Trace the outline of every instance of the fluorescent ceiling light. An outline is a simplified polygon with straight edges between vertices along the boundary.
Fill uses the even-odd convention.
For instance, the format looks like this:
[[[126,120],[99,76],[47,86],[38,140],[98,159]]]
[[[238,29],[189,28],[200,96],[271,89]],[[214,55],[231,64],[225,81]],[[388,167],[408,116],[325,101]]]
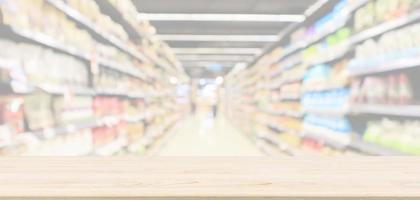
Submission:
[[[164,35],[159,35],[157,36],[163,40],[170,41],[220,41],[239,42],[274,42],[278,41],[279,37],[278,35],[180,35],[176,34],[172,35],[166,35],[162,34]]]
[[[191,63],[186,63],[182,66],[185,68],[209,68],[216,65],[221,67],[224,68],[229,68],[233,67],[236,63],[237,62],[227,63],[221,63],[203,62],[189,62]]]
[[[262,52],[263,51],[259,48],[172,48],[172,51],[176,54],[236,54],[234,55],[243,54],[249,54],[256,55]]]
[[[325,5],[328,1],[329,0],[319,0],[312,5],[306,10],[304,11],[304,15],[307,16],[309,16],[316,12],[316,11]]]
[[[184,61],[183,64],[184,68],[185,66],[192,67],[210,67],[216,65],[221,65],[223,67],[231,67],[238,63],[237,61]]]
[[[192,14],[186,13],[140,13],[137,18],[141,20],[158,21],[229,21],[260,22],[301,22],[305,20],[305,15],[283,14],[274,15],[258,14],[200,14],[196,13]]]
[[[207,61],[211,60],[218,61],[248,61],[254,58],[253,56],[243,56],[221,55],[181,55],[177,56],[179,60],[184,61]]]

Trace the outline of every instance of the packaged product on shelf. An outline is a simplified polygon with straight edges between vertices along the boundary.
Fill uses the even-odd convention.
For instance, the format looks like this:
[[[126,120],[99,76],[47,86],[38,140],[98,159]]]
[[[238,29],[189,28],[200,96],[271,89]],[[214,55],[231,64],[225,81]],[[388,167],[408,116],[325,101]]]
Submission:
[[[341,88],[343,89],[336,89],[319,92],[310,92],[304,93],[303,97],[301,101],[303,109],[306,110],[327,111],[331,111],[344,112],[348,111],[349,105],[349,90],[345,88]]]
[[[268,117],[271,119],[267,120],[271,123],[269,125],[276,129],[280,131],[287,131],[297,133],[301,130],[301,121],[297,119],[290,117],[277,116]]]
[[[122,114],[123,112],[123,104],[121,100],[115,97],[95,97],[93,101],[93,109],[96,117],[116,116]]]
[[[70,90],[74,88],[86,88],[88,85],[88,70],[86,64],[68,55],[60,54],[45,48],[35,45],[23,43],[18,44],[13,42],[0,40],[0,44],[5,45],[3,46],[9,50],[0,53],[0,56],[5,58],[14,60],[17,63],[22,63],[24,74],[22,75],[31,85],[38,86],[48,86],[69,87]],[[14,76],[16,77],[16,69],[13,69]],[[21,81],[24,78],[20,78]]]
[[[143,136],[145,132],[144,122],[138,122],[136,123],[131,123],[127,124],[127,136],[128,144],[134,144],[140,141],[140,140]]]
[[[51,108],[52,104],[52,98],[50,95],[42,94],[34,94],[32,95],[28,95],[24,97],[24,110],[25,116],[28,126],[29,130],[34,130],[45,129],[53,127],[55,123],[53,115]]]
[[[416,36],[420,35],[420,24],[414,24],[403,28],[386,33],[376,40],[372,39],[367,40],[361,44],[356,46],[355,53],[355,58],[349,63],[349,72],[357,74],[367,70],[371,71],[374,70],[391,70],[398,67],[399,62],[407,60],[404,62],[406,66],[410,66],[410,62],[413,62],[419,54],[418,48],[420,45],[420,39]]]
[[[23,107],[24,103],[23,98],[19,97],[14,97],[2,96],[0,99],[0,125],[2,126],[6,126],[8,130],[12,133],[19,133],[24,132],[24,109]]]
[[[101,68],[98,74],[94,76],[94,86],[97,90],[102,91],[110,94],[115,93],[119,94],[128,95],[129,93],[134,94],[143,94],[147,92],[146,84],[141,80],[122,73],[114,70],[109,69]]]
[[[278,135],[280,136],[278,136],[280,140],[294,147],[296,147],[300,146],[301,142],[301,137],[300,139],[299,135],[292,133],[285,132],[280,134]]]
[[[93,112],[92,107],[93,101],[92,97],[86,97],[76,96],[71,98],[65,97],[57,97],[53,99],[53,104],[55,115],[56,122],[60,125],[64,125],[74,123],[81,123],[90,120],[92,120],[93,116]]]
[[[304,121],[305,124],[309,124],[321,127],[324,127],[337,132],[338,133],[349,134],[352,132],[352,128],[350,123],[347,118],[341,117],[331,117],[321,116],[310,114],[309,114],[305,116]]]
[[[378,76],[369,76],[358,79],[354,79],[352,82],[351,93],[351,99],[353,103],[379,104],[383,104],[404,105],[409,104],[413,102],[414,92],[410,79],[405,73],[399,73],[395,74],[386,75]]]
[[[420,136],[419,132],[420,128],[420,121],[416,120],[407,120],[403,121],[399,120],[394,120],[385,118],[379,121],[369,121],[363,136],[364,140],[374,143],[403,152],[412,154],[416,154],[420,155]]]
[[[301,83],[299,82],[295,83],[292,83],[283,85],[280,89],[280,98],[283,99],[295,99],[300,97],[301,89]]]
[[[371,1],[364,6],[360,8],[355,12],[354,19],[354,28],[357,32],[371,27],[377,24],[399,18],[404,16],[410,12],[417,10],[420,4],[417,0],[395,0],[391,1],[387,0],[374,0],[376,1]]]
[[[332,67],[329,65],[317,65],[309,69],[305,75],[303,82],[303,90],[308,92],[313,91],[322,91],[329,90],[337,88],[344,88],[348,84],[349,78],[347,71],[347,60],[343,60],[336,63],[334,63]]]
[[[125,123],[119,123],[115,125],[98,127],[92,129],[93,141],[94,150],[102,147],[113,142],[117,141],[117,140],[121,135],[125,135],[126,133],[126,127]]]
[[[320,42],[314,44],[303,50],[302,54],[302,58],[305,62],[310,63],[320,63],[324,61],[328,61],[340,56],[340,55],[344,54],[347,49],[345,42],[350,38],[352,32],[349,27],[345,27],[340,29]]]
[[[301,106],[299,102],[276,102],[272,104],[272,109],[279,111],[285,112],[286,113],[290,113],[291,115],[296,114],[300,114],[301,112]]]
[[[134,118],[140,115],[145,115],[145,103],[144,99],[134,99],[136,100],[125,101],[124,104],[124,113],[129,117],[134,117]]]
[[[8,0],[2,4],[2,10],[4,13],[4,22],[9,25],[18,30],[30,31],[38,35],[42,33],[50,37],[49,40],[56,40],[61,43],[73,47],[86,53],[90,52],[93,48],[94,44],[92,37],[86,31],[79,29],[75,23],[67,18],[63,13],[54,8],[45,1],[41,0],[32,1],[20,0]]]
[[[13,139],[16,135],[16,134],[24,132],[25,125],[24,120],[23,103],[23,99],[19,97],[14,97],[2,96],[0,99],[0,148],[9,145],[13,144]]]

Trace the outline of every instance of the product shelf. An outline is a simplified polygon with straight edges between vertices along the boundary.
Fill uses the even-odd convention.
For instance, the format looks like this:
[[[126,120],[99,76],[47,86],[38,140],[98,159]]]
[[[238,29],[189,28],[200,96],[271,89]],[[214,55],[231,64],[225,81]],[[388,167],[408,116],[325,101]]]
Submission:
[[[393,71],[412,68],[420,66],[420,59],[417,57],[410,57],[412,58],[408,58],[400,59],[392,61],[377,65],[373,67],[359,67],[359,69],[353,69],[349,70],[349,75],[354,76],[361,76],[379,73]]]
[[[106,14],[111,17],[114,21],[121,25],[128,34],[133,40],[140,41],[142,38],[141,34],[128,22],[127,21],[119,10],[107,0],[95,0],[96,3],[99,7],[102,12],[102,13]]]
[[[333,48],[326,51],[326,55],[327,56],[319,57],[316,59],[310,61],[306,61],[306,64],[310,66],[316,66],[314,65],[324,64],[328,63],[333,62],[342,58],[350,51],[351,47],[347,44],[340,44],[336,47],[333,47]]]
[[[273,145],[279,150],[284,153],[285,153],[290,156],[313,156],[317,154],[301,149],[300,149],[280,140],[281,139],[273,140],[273,138],[266,137],[262,137],[260,138],[268,142]]]
[[[79,12],[68,6],[64,3],[58,0],[47,0],[47,2],[68,16],[68,17],[84,27],[97,39],[98,39],[114,46],[131,56],[137,59],[142,62],[149,62],[149,60],[146,56],[139,52],[127,46],[121,41],[115,37],[103,32],[100,28],[79,13]]]
[[[379,104],[352,104],[351,109],[352,113],[356,114],[365,113],[375,114],[386,115],[402,116],[409,117],[420,117],[420,105],[405,105]]]
[[[304,111],[303,112],[307,114],[314,114],[326,116],[330,116],[335,117],[344,116],[348,114],[349,113],[349,109],[347,108],[328,109],[316,108],[306,108],[302,110]]]
[[[299,130],[295,129],[293,129],[285,127],[278,125],[278,123],[268,122],[268,123],[266,122],[262,122],[268,126],[266,127],[272,128],[278,132],[286,132],[291,133],[298,134]]]
[[[381,146],[373,143],[366,142],[359,138],[353,138],[351,142],[348,146],[351,150],[352,149],[371,155],[380,156],[400,156],[407,155],[407,154],[397,151],[387,148]]]
[[[282,94],[281,96],[280,94],[279,100],[282,101],[289,100],[293,100],[297,101],[295,100],[300,100],[301,96],[301,94]]]
[[[113,6],[109,1],[105,0],[97,0],[95,1],[103,13],[109,16],[119,24],[120,24],[133,40],[138,41],[139,41],[143,38],[151,37],[146,33],[143,33],[136,30],[134,26],[130,22],[125,19],[122,13],[123,11],[117,10],[119,9]],[[146,57],[155,63],[159,66],[169,71],[172,69],[170,62],[169,63],[164,60],[166,59],[161,59],[157,57],[144,55]]]
[[[271,89],[269,90],[277,89],[284,85],[288,84],[302,81],[302,77],[294,79],[289,79],[285,80],[277,81],[274,82],[269,84],[265,84],[258,88],[261,89]]]
[[[351,50],[352,50],[355,45],[369,39],[383,34],[393,30],[414,22],[420,19],[420,11],[412,11],[412,13],[401,17],[391,21],[382,23],[361,32],[357,33],[341,44],[333,49],[326,51],[335,52],[330,54],[325,57],[319,58],[313,61],[308,62],[309,65],[314,65],[326,63],[334,61],[341,58],[345,55]]]
[[[165,71],[159,68],[169,64],[159,59],[149,58],[147,54],[136,48],[139,43],[124,40],[110,33],[104,32],[101,27],[61,0],[44,0],[48,8],[40,7],[36,11],[40,12],[51,7],[56,8],[58,12],[51,11],[51,15],[65,16],[60,21],[62,26],[67,25],[82,36],[90,40],[86,47],[92,47],[99,43],[106,44],[97,51],[105,55],[93,53],[81,43],[76,39],[49,36],[51,32],[35,31],[44,29],[45,24],[34,24],[34,28],[23,29],[15,27],[24,27],[15,20],[4,21],[8,24],[0,24],[0,37],[6,45],[10,45],[13,50],[32,50],[52,54],[51,63],[58,63],[65,60],[74,61],[77,68],[71,69],[69,74],[65,76],[57,75],[45,81],[29,71],[22,61],[25,57],[8,58],[9,54],[5,54],[6,58],[0,58],[0,66],[5,73],[9,73],[0,84],[7,103],[18,100],[25,103],[24,110],[21,105],[19,112],[24,115],[33,111],[26,106],[34,104],[39,100],[46,104],[41,106],[40,110],[47,113],[45,117],[47,122],[42,125],[30,127],[25,125],[6,133],[6,138],[12,138],[7,145],[0,144],[4,148],[12,155],[34,155],[51,153],[55,155],[76,154],[68,151],[67,145],[81,145],[78,153],[88,148],[93,150],[82,155],[113,155],[128,146],[124,133],[130,134],[126,139],[139,136],[128,132],[137,130],[141,135],[144,131],[148,133],[160,123],[155,118],[166,118],[174,109],[163,103],[164,109],[160,110],[154,109],[162,105],[162,101],[170,101],[175,98],[174,85],[169,85],[167,79],[160,81],[166,73],[180,73],[173,70]],[[101,109],[106,109],[106,105],[112,107],[114,113],[126,110],[122,113],[109,116],[97,117],[96,113],[102,113]],[[112,136],[117,133],[117,138],[98,148],[94,148],[97,139],[101,144],[102,136]],[[126,54],[128,58],[150,66],[145,66],[144,70],[136,67],[126,60]],[[164,127],[154,130],[153,137],[159,137],[169,124],[164,123]],[[76,113],[74,106],[80,106],[89,111],[95,113],[94,117],[89,113],[88,118],[84,110]],[[66,97],[74,98],[74,105],[62,105]],[[29,123],[30,119],[26,116],[19,118],[19,123]],[[64,116],[63,120],[54,119],[55,111]],[[58,27],[53,27],[52,35],[59,33]],[[42,57],[44,63],[50,63],[48,57]],[[53,72],[59,74],[61,69],[51,68]],[[115,131],[115,126],[122,126],[122,131]],[[136,109],[142,110],[139,114],[131,113]],[[110,2],[98,1],[99,6]],[[73,45],[70,41],[80,45],[80,49]],[[8,13],[7,17],[14,17],[13,13]],[[116,86],[112,85],[111,81],[117,81]],[[23,17],[30,17],[35,13],[28,14]],[[40,149],[32,149],[32,144]],[[66,116],[72,117],[70,123]],[[78,77],[79,71],[83,78]],[[120,53],[124,55],[117,58]],[[143,124],[147,121],[149,126]],[[49,104],[55,104],[52,108]],[[78,28],[72,26],[76,24]],[[176,113],[181,116],[184,114]]]
[[[404,14],[399,10],[397,5],[389,9],[396,13],[393,18],[386,18],[384,22],[378,21],[368,23],[368,28],[354,31],[358,21],[363,22],[363,18],[375,17],[377,11],[373,11],[372,6],[383,6],[387,2],[371,0],[361,0],[350,3],[339,13],[333,10],[323,17],[316,16],[313,23],[311,16],[306,16],[309,20],[288,27],[281,35],[280,40],[272,45],[253,61],[240,73],[245,74],[252,73],[254,69],[261,69],[264,76],[257,81],[255,94],[261,93],[263,97],[256,102],[257,109],[263,114],[293,117],[279,110],[257,108],[259,104],[264,104],[268,101],[293,101],[303,99],[300,103],[303,108],[306,98],[312,97],[307,93],[314,93],[313,102],[322,101],[325,108],[317,105],[313,108],[304,108],[302,113],[316,117],[334,120],[342,119],[350,124],[351,128],[356,128],[355,123],[362,120],[364,125],[386,119],[391,118],[391,121],[404,127],[408,124],[417,124],[420,116],[420,106],[416,105],[418,96],[414,73],[420,65],[417,43],[415,36],[420,20],[420,10],[414,7],[410,8],[404,7]],[[353,139],[350,133],[355,130],[348,130],[341,132],[331,130],[327,128],[303,123],[303,131],[299,132],[302,138],[311,138],[339,150],[355,150],[364,154],[377,155],[405,155],[401,153],[359,139]],[[400,97],[404,100],[391,100],[386,104],[345,103],[343,106],[337,105],[335,100],[348,102],[351,95],[368,95],[371,84],[373,97],[375,86],[379,87],[376,95],[383,94],[383,90],[392,87],[410,97]],[[284,92],[291,89],[285,86],[284,91],[280,90],[283,85],[290,82],[302,82],[299,96]],[[296,80],[282,80],[288,77],[298,75],[301,68],[289,73],[287,70],[301,64],[302,69],[309,75]],[[391,44],[392,37],[398,34],[399,38],[410,37],[403,45]],[[318,77],[321,82],[304,84],[306,80],[311,80],[309,74]],[[334,9],[338,8],[343,9],[342,5],[335,4],[346,1],[329,2],[335,5],[325,6]],[[274,122],[272,127],[280,132],[286,132],[289,130],[276,126]],[[270,124],[256,118],[255,125]],[[244,76],[236,76],[238,82],[248,79]],[[342,34],[337,33],[342,28],[346,28]],[[322,64],[326,65],[316,69],[312,68]],[[407,98],[408,105],[401,105]],[[371,53],[370,56],[363,56],[363,53]],[[343,92],[341,96],[333,92]],[[273,94],[280,98],[272,99]],[[397,95],[399,91],[395,91],[393,95]],[[267,59],[274,60],[271,64]],[[375,54],[374,47],[379,52]]]
[[[412,23],[419,20],[420,18],[420,10],[415,10],[408,14],[391,21],[382,23],[373,27],[356,34],[356,35],[352,36],[347,42],[352,45],[362,42],[366,40],[383,34],[411,23]]]
[[[304,85],[302,90],[302,94],[314,92],[318,92],[329,91],[334,90],[343,89],[347,88],[348,84],[347,80],[345,83],[330,84],[326,83],[327,84],[318,85],[312,84]]]
[[[60,44],[59,42],[47,35],[40,33],[32,31],[15,28],[5,25],[0,25],[0,30],[1,28],[0,34],[5,38],[9,38],[18,37],[17,40],[18,42],[20,39],[46,47],[76,58],[86,62],[91,63],[93,56],[86,53],[84,53],[77,49],[72,47]],[[100,66],[115,70],[134,77],[138,78],[142,80],[147,80],[146,76],[139,70],[131,67],[120,67],[120,65],[115,62],[100,58],[98,60],[99,67]]]
[[[306,40],[296,43],[292,46],[290,46],[285,50],[283,54],[279,59],[279,61],[283,60],[291,54],[299,50],[306,48],[330,35],[345,25],[350,18],[351,14],[356,10],[370,1],[368,0],[361,0],[353,6],[349,8],[346,12],[343,12],[343,13],[339,20],[335,24],[325,31],[317,36],[315,36]]]
[[[281,74],[281,72],[291,69],[296,66],[302,63],[303,62],[301,58],[297,59],[296,59],[292,62],[291,62],[286,65],[282,66],[278,66],[278,70],[274,71],[273,73],[268,76],[270,77],[274,77],[280,74]]]
[[[302,46],[302,48],[306,48],[324,39],[328,36],[332,34],[344,26],[345,26],[348,21],[351,17],[353,12],[356,11],[356,10],[369,2],[369,0],[359,0],[359,1],[350,7],[346,9],[341,13],[340,12],[340,17],[338,18],[334,24],[327,28],[325,28],[323,32],[307,40]]]
[[[343,133],[328,129],[328,128],[317,126],[316,125],[304,124],[303,126],[303,130],[300,135],[302,136],[300,137],[306,137],[314,139],[320,142],[322,142],[336,149],[345,149],[351,142],[351,134],[347,133]]]
[[[281,142],[282,141],[275,140],[269,137],[265,136],[258,136],[259,141],[257,141],[257,146],[264,152],[268,155],[271,156],[282,156],[286,155],[290,156],[294,156],[296,155],[294,151],[286,144]]]
[[[19,41],[21,40],[28,41],[32,43],[38,44],[45,47],[50,48],[55,50],[85,61],[89,61],[90,60],[89,55],[82,53],[75,48],[63,45],[58,42],[49,36],[42,33],[35,32],[33,31],[15,28],[11,27],[7,25],[1,24],[0,27],[1,36],[10,39]]]
[[[124,138],[118,138],[104,145],[93,150],[92,154],[94,155],[101,156],[111,156],[117,153],[123,149],[127,144],[127,140]]]
[[[298,112],[283,110],[267,109],[259,109],[263,112],[268,114],[282,116],[286,116],[295,118],[299,118],[302,117],[302,112]]]
[[[14,94],[31,94],[37,92],[44,92],[49,94],[58,95],[67,95],[69,94],[85,96],[91,96],[95,95],[95,91],[93,89],[85,87],[68,86],[64,86],[47,84],[41,84],[37,85],[28,83],[27,81],[12,80],[9,82],[4,82],[0,84],[4,90],[3,92],[8,92],[9,90]],[[0,68],[6,67],[10,69],[17,69],[21,66],[16,62],[12,60],[4,59],[0,59]]]

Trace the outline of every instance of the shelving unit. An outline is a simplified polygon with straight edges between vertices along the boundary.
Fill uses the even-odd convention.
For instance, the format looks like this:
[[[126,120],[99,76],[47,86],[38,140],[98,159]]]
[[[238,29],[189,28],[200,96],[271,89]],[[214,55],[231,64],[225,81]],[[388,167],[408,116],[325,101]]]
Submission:
[[[415,84],[415,74],[419,72],[418,49],[420,44],[413,39],[409,43],[391,44],[392,40],[397,43],[398,37],[409,39],[415,35],[420,21],[420,5],[415,2],[403,2],[387,8],[387,13],[395,14],[386,18],[382,14],[373,12],[375,7],[385,3],[375,0],[339,1],[326,1],[318,10],[307,16],[304,22],[291,25],[282,33],[280,40],[267,48],[265,52],[249,64],[246,69],[229,74],[227,82],[228,92],[233,93],[231,98],[242,98],[251,93],[255,103],[246,105],[256,110],[246,116],[239,111],[245,104],[229,104],[233,111],[229,118],[240,126],[246,125],[252,134],[259,135],[268,126],[277,130],[278,137],[270,138],[272,145],[279,147],[279,143],[289,143],[280,136],[299,141],[300,148],[319,153],[336,154],[356,153],[374,155],[396,155],[419,154],[420,144],[418,134],[420,127],[415,125],[419,123],[418,88]],[[255,83],[256,92],[238,84],[251,78],[259,80]],[[296,91],[294,98],[288,98],[291,91]],[[400,8],[394,6],[405,6],[399,14],[395,12]],[[276,123],[261,123],[273,118]],[[297,127],[295,129],[285,128],[291,126]]]
[[[145,55],[130,48],[121,41],[118,39],[108,34],[103,31],[97,26],[92,22],[87,19],[75,10],[68,6],[64,3],[58,0],[45,0],[49,3],[56,8],[60,10],[66,15],[73,20],[78,24],[86,28],[86,30],[94,36],[94,38],[98,40],[102,40],[101,42],[107,43],[112,45],[116,47],[125,52],[131,56],[143,62],[147,62],[149,61],[147,57]]]
[[[0,24],[0,42],[13,53],[0,53],[0,71],[8,77],[2,81],[1,87],[8,90],[2,90],[1,106],[5,108],[11,105],[19,106],[10,111],[13,119],[2,121],[1,128],[7,130],[0,133],[0,155],[111,155],[125,153],[142,154],[164,134],[169,131],[174,123],[181,120],[188,111],[188,106],[177,103],[178,95],[176,91],[177,85],[171,84],[168,77],[178,77],[178,85],[187,81],[185,72],[173,63],[178,61],[166,57],[169,49],[164,49],[165,53],[155,52],[147,46],[142,46],[141,40],[156,36],[147,33],[143,26],[134,27],[127,19],[127,15],[122,13],[109,0],[91,2],[100,8],[97,19],[110,15],[118,15],[115,21],[109,22],[116,26],[122,26],[130,37],[126,40],[106,31],[98,23],[94,22],[71,5],[59,0],[43,0],[42,6],[34,5],[29,8],[39,13],[45,12],[45,16],[56,15],[56,23],[60,23],[64,32],[70,33],[75,32],[74,38],[56,37],[54,30],[58,24],[51,25],[47,31],[34,22],[29,26],[23,26],[14,20],[13,12],[8,9],[9,4],[25,4],[25,1],[9,1],[0,10],[5,20]],[[64,67],[74,67],[73,71],[57,73],[53,65],[57,65],[57,61],[74,63]],[[28,51],[28,55],[38,56],[47,55],[36,63],[23,53],[14,54],[13,51]],[[38,67],[51,69],[42,74],[43,80],[32,71]],[[31,18],[27,11],[18,11],[24,18]],[[81,40],[82,37],[90,39],[81,44],[74,41]],[[154,40],[166,46],[162,41]],[[91,50],[89,44],[94,44]],[[164,57],[153,56],[153,54],[159,55]],[[38,111],[39,117],[34,116]],[[109,52],[116,53],[112,56]]]

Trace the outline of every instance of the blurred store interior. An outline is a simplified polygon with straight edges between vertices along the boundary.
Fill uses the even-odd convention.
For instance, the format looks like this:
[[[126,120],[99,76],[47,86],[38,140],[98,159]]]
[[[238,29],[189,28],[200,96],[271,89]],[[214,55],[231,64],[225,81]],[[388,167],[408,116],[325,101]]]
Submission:
[[[371,155],[381,156],[400,155],[420,155],[420,83],[417,79],[420,73],[420,0],[137,0],[0,0],[0,156],[242,156]]]

